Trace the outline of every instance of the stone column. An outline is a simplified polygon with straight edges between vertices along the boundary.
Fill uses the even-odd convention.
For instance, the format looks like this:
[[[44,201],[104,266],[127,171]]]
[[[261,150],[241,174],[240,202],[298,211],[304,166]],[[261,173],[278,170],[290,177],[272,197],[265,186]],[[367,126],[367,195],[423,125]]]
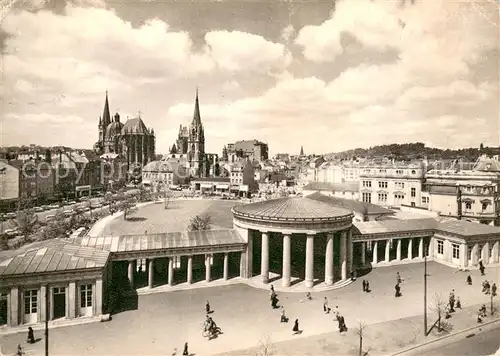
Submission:
[[[396,260],[399,261],[401,260],[401,244],[402,240],[398,238],[397,243]]]
[[[19,296],[19,291],[18,287],[13,287],[10,289],[9,300],[10,300],[10,304],[8,305],[9,309],[9,326],[14,327],[19,325],[19,315],[24,313],[22,311],[20,314],[19,309],[20,305],[24,306],[24,303],[20,303]]]
[[[478,250],[478,244],[475,244],[472,249],[471,260],[472,265],[476,265],[478,262],[477,254]]]
[[[378,241],[374,241],[372,245],[373,256],[372,260],[372,264],[377,264],[378,262]]]
[[[39,304],[40,311],[39,313],[40,317],[39,321],[45,322],[46,318],[50,317],[46,314],[47,304],[46,306],[47,299],[46,301],[48,291],[46,285],[41,285],[40,288],[39,299],[40,297]]]
[[[154,259],[149,259],[148,264],[148,288],[153,288],[154,282]]]
[[[192,269],[192,264],[193,256],[189,255],[191,256],[188,256],[187,271],[187,282],[188,284],[192,284],[193,280]]]
[[[269,281],[269,237],[267,232],[262,232],[261,255],[261,274],[262,282],[266,285]]]
[[[390,262],[390,240],[386,240],[385,249],[385,262],[388,263]]]
[[[174,280],[174,258],[173,256],[168,258],[168,284],[169,286],[173,286]],[[191,262],[191,268],[188,267],[188,281],[189,279],[189,273],[191,269],[191,279],[192,281],[192,259],[188,260],[188,265],[189,265],[190,260]]]
[[[205,265],[206,273],[205,280],[206,282],[210,282],[211,280],[211,262],[210,264],[211,255],[207,254],[205,256]]]
[[[366,243],[367,242],[363,241],[361,243],[361,265],[364,266],[366,265]]]
[[[95,283],[95,315],[100,316],[98,315],[102,315],[102,305],[103,287],[103,283],[102,279],[97,279]]]
[[[340,254],[341,274],[341,279],[343,280],[347,279],[347,251],[346,247],[347,241],[347,234],[346,230],[341,232],[340,241]]]
[[[229,256],[227,252],[225,253],[224,254],[224,261],[223,274],[223,278],[224,280],[228,280],[229,271],[228,268],[229,268],[228,263],[228,258]]]
[[[347,233],[347,242],[346,240],[347,248],[347,254],[348,252],[347,261],[347,275],[349,276],[353,270],[353,254],[352,235],[352,229],[349,229]]]
[[[136,261],[134,260],[132,261],[128,261],[128,278],[130,286],[133,289],[135,289],[134,285],[134,281],[135,267]]]
[[[309,235],[308,233],[306,243],[306,260],[305,265],[306,263],[305,269],[306,267],[305,274],[305,286],[308,287],[313,287],[314,283],[314,235]]]
[[[461,244],[460,247],[460,267],[462,268],[466,268],[468,264],[468,260],[467,262],[468,256],[468,249],[466,244]]]
[[[492,263],[498,263],[499,261],[499,248],[500,242],[498,241],[494,243],[492,251]]]
[[[422,236],[419,240],[418,255],[419,258],[424,258],[424,239]]]
[[[334,233],[328,233],[327,236],[327,242],[325,256],[325,284],[327,285],[331,285],[333,284],[334,276]]]
[[[285,287],[289,287],[291,282],[291,236],[288,234],[283,234],[283,258],[282,269],[283,267],[282,274],[282,286]]]
[[[408,260],[412,260],[413,258],[413,238],[409,238],[408,246],[407,257]]]
[[[490,257],[489,244],[487,241],[483,246],[481,253],[481,257],[483,260],[483,262],[485,265],[490,263]]]
[[[75,282],[71,282],[69,283],[68,292],[68,300],[69,306],[68,310],[69,312],[67,317],[71,319],[76,317],[76,284]]]

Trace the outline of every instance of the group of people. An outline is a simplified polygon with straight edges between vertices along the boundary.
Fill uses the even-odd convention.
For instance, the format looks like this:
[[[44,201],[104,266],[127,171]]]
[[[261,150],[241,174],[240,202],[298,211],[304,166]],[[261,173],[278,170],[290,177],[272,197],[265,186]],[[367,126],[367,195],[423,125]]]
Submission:
[[[496,283],[493,283],[491,286],[489,282],[490,281],[485,280],[484,282],[483,280],[482,287],[483,287],[482,292],[488,295],[491,293],[492,297],[496,296],[497,288]]]
[[[370,286],[369,281],[365,280],[362,281],[363,292],[365,292],[369,293],[371,290],[370,291]]]
[[[206,319],[204,323],[204,333],[208,334],[208,339],[211,340],[213,336],[217,335],[217,334],[221,333],[221,329],[217,325],[213,319],[210,315],[214,312],[211,308],[209,301],[208,300],[205,307],[206,315]]]
[[[484,317],[485,318],[487,316],[487,312],[486,305],[484,304],[479,308],[478,312],[477,321],[478,323],[482,323]]]
[[[460,298],[455,296],[455,291],[453,288],[449,295],[449,301],[445,309],[445,318],[447,319],[451,317],[451,313],[455,312],[455,308],[460,309],[462,308]]]

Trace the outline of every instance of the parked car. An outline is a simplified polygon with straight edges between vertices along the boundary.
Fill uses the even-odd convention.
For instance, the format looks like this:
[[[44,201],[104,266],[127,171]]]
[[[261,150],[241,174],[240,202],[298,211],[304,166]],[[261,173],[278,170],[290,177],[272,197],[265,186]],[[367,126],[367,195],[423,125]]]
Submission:
[[[43,208],[41,207],[35,207],[34,210],[34,212],[39,213],[39,212],[43,212]]]
[[[13,212],[12,212],[5,214],[5,216],[7,219],[11,219],[16,218],[17,214]]]

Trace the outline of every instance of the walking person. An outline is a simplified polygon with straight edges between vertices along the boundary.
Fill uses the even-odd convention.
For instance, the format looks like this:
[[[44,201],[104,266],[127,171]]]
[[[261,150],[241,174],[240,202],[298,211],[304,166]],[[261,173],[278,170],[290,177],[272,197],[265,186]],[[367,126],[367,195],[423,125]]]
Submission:
[[[455,302],[455,298],[454,289],[453,289],[449,296],[449,309],[450,313],[455,311],[454,308]]]
[[[325,314],[331,313],[330,312],[330,310],[328,302],[328,299],[325,295],[324,299],[323,308]]]
[[[334,317],[338,319],[339,315],[340,315],[339,308],[340,307],[336,306],[334,312]]]
[[[401,296],[399,283],[395,285],[395,296],[396,298]]]
[[[497,294],[497,288],[496,283],[493,283],[491,287],[491,293],[494,298]]]
[[[485,272],[485,268],[481,259],[479,262],[479,268],[482,276],[484,276],[485,275],[484,270]]]
[[[489,282],[487,281],[485,281],[485,294],[490,294],[490,289],[491,287]]]
[[[365,292],[370,293],[370,286],[369,281],[366,281],[366,288]]]
[[[31,326],[30,328],[29,326],[28,331],[28,333],[27,342],[31,344],[35,343],[34,331]]]
[[[186,341],[184,345],[183,354],[181,355],[186,356],[190,355],[189,354],[188,349],[188,344]]]
[[[366,280],[363,279],[362,284],[363,292],[366,292],[366,282],[367,284]]]
[[[397,279],[397,284],[403,283],[402,282],[403,280],[402,279],[399,272],[397,272],[397,277],[396,275]]]
[[[211,311],[211,307],[209,301],[207,301],[206,304],[206,312],[208,315]]]
[[[460,297],[457,297],[456,304],[456,308],[458,309],[462,309],[461,304]]]
[[[467,278],[467,283],[468,285],[472,285],[472,279],[470,273]]]
[[[294,335],[299,333],[300,332],[299,327],[299,322],[297,318],[294,323],[293,332]]]
[[[285,310],[283,306],[281,306],[281,315],[280,322],[282,323],[286,323],[288,322],[288,318],[286,316]]]
[[[345,331],[347,331],[347,327],[346,326],[344,317],[341,314],[339,317],[339,332],[341,333]]]

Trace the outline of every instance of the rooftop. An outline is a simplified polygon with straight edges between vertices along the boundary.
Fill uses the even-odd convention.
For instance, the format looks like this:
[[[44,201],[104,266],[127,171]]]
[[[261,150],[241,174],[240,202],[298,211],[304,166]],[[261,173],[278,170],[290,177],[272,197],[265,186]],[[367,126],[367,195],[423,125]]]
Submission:
[[[302,189],[306,190],[329,191],[336,191],[340,192],[344,191],[351,192],[358,192],[359,188],[359,183],[357,182],[340,183],[320,182],[312,182],[308,184]]]
[[[55,239],[46,242],[41,246],[24,252],[6,260],[0,261],[0,276],[53,272],[60,272],[72,270],[78,270],[90,268],[101,268],[105,266],[108,260],[109,252],[96,250],[93,248],[83,247],[74,243],[59,239]]]
[[[500,227],[471,222],[464,220],[454,220],[447,219],[440,221],[438,225],[437,230],[447,233],[454,234],[466,237],[485,235],[500,234]]]
[[[318,192],[312,194],[307,196],[307,198],[313,200],[326,203],[334,206],[361,214],[364,213],[366,207],[368,215],[390,215],[394,213],[390,210],[374,204],[348,199],[338,198],[339,197],[326,196]]]
[[[357,222],[354,223],[356,230],[355,234],[362,235],[386,233],[391,233],[406,232],[428,230],[435,230],[439,223],[434,218],[424,218],[422,219],[400,220],[385,220],[379,221]]]
[[[298,197],[285,197],[283,198],[273,199],[249,204],[234,206],[233,211],[236,215],[241,214],[259,218],[270,219],[278,219],[282,220],[291,219],[322,219],[342,217],[347,217],[351,215],[351,211],[342,208],[334,207],[328,204],[318,201],[306,198]]]
[[[149,250],[163,250],[170,249],[199,247],[221,245],[244,244],[245,242],[235,230],[206,230],[204,231],[174,232],[166,233],[154,233],[131,235],[94,237],[83,237],[74,241],[80,241],[81,246],[101,250],[112,252],[123,252]]]
[[[228,183],[230,182],[230,178],[220,177],[200,177],[202,178],[197,178],[192,182],[209,182],[224,183]]]

